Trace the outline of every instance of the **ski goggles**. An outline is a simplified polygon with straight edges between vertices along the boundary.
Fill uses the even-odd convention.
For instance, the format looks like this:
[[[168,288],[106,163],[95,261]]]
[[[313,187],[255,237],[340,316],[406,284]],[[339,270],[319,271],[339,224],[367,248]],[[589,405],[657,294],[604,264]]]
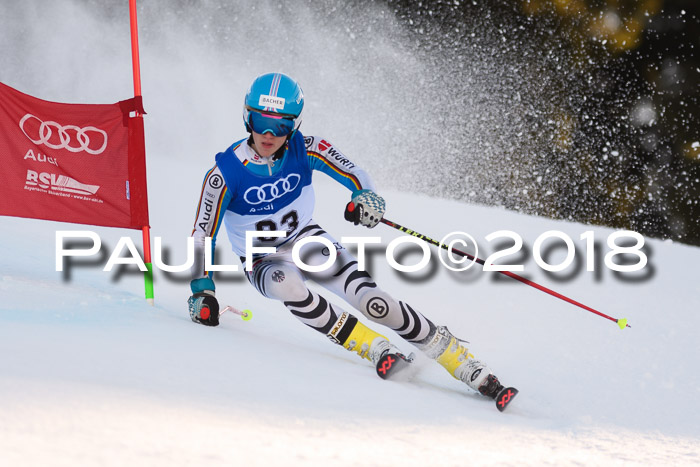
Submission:
[[[296,117],[291,116],[258,111],[256,110],[248,109],[248,124],[253,131],[260,134],[271,133],[277,137],[289,135],[294,130]]]

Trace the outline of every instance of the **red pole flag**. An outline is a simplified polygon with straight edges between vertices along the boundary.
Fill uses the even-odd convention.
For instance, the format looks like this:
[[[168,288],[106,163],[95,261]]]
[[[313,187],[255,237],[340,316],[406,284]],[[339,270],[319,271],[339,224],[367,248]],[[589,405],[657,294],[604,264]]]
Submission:
[[[140,116],[131,117],[129,113],[144,114],[140,96],[113,104],[69,104],[44,101],[25,94],[0,83],[0,159],[3,169],[3,181],[0,185],[0,215],[23,217],[92,225],[141,229],[149,224],[143,127],[143,120]]]

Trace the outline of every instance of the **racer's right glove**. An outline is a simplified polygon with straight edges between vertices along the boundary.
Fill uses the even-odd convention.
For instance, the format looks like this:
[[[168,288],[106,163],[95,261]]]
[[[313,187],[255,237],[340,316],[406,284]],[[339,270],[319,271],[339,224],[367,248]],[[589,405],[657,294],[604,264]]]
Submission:
[[[219,323],[219,305],[214,292],[210,290],[203,290],[205,291],[195,293],[188,299],[189,311],[192,321],[201,324],[209,326],[217,326]]]

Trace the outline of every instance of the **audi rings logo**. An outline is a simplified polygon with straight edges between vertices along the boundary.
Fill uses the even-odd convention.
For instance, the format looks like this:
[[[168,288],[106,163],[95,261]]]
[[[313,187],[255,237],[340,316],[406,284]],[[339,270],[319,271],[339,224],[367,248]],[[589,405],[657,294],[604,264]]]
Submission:
[[[300,175],[296,174],[291,174],[286,177],[276,181],[275,183],[270,183],[259,186],[250,187],[244,194],[244,200],[250,204],[255,205],[263,203],[269,203],[295,190],[300,181]]]
[[[84,129],[74,125],[61,125],[53,121],[49,121],[45,122],[31,114],[27,114],[19,121],[19,126],[27,138],[35,144],[40,145],[42,144],[52,149],[66,149],[71,152],[75,153],[83,151],[93,155],[101,154],[107,148],[108,137],[106,132],[93,126],[86,126]],[[38,126],[26,123],[31,120],[35,120],[39,122]],[[56,133],[57,139],[51,137]]]

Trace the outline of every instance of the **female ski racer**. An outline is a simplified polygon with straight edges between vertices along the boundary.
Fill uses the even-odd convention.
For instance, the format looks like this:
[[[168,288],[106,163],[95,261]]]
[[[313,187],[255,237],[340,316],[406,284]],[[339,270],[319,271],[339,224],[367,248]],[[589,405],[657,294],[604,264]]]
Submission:
[[[304,281],[311,279],[342,298],[371,321],[387,326],[445,368],[452,375],[483,395],[495,398],[503,387],[487,366],[479,361],[443,326],[437,326],[408,303],[395,299],[376,285],[368,273],[359,270],[356,259],[311,218],[315,203],[311,172],[317,170],[328,175],[351,191],[351,202],[346,206],[345,218],[369,228],[377,226],[385,211],[385,200],[375,192],[374,185],[366,172],[354,164],[323,137],[304,136],[299,130],[304,102],[303,92],[296,81],[283,73],[268,73],[255,78],[246,95],[243,108],[244,127],[250,134],[216,156],[216,163],[205,175],[192,236],[195,241],[196,260],[192,269],[191,296],[188,301],[191,320],[214,327],[219,324],[219,310],[212,273],[205,270],[205,237],[211,237],[211,259],[219,229],[224,224],[235,253],[240,257],[250,283],[265,297],[281,301],[301,322],[325,335],[337,344],[376,364],[387,353],[402,355],[386,338],[363,324],[352,314],[333,305],[322,296],[308,289]],[[333,266],[321,273],[301,270],[293,261],[292,250],[296,242],[311,236],[324,237],[337,247],[337,257]],[[325,264],[330,253],[328,247],[316,242],[304,246],[302,250],[303,262],[309,266]],[[254,247],[275,247],[276,252],[253,255],[250,260],[246,260],[246,235],[248,231],[258,232],[250,244]],[[259,233],[266,231],[285,231],[285,237]]]

